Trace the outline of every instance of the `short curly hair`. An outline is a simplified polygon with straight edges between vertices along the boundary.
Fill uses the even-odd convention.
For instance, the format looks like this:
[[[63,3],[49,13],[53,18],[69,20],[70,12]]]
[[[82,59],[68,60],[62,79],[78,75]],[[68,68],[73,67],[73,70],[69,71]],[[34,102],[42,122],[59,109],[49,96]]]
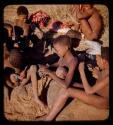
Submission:
[[[68,46],[68,48],[71,48],[71,41],[70,37],[69,37],[66,35],[60,35],[59,37],[55,38],[53,42],[53,46],[56,44],[60,44],[62,46]]]
[[[23,66],[24,62],[24,58],[22,53],[17,49],[12,49],[10,53],[9,60],[10,63],[13,67],[21,69]]]
[[[17,14],[20,15],[27,15],[27,17],[29,13],[27,8],[24,6],[19,6],[17,9]]]

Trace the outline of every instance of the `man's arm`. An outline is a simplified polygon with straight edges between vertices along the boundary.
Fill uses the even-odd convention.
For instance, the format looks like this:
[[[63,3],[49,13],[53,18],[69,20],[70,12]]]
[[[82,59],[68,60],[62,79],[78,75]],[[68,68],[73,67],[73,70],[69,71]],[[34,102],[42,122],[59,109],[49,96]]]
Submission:
[[[88,94],[92,94],[98,91],[99,90],[103,89],[105,86],[109,84],[109,75],[107,75],[101,80],[97,82],[96,83],[95,85],[91,87],[88,82],[85,74],[84,69],[82,66],[79,71],[80,71],[80,73],[83,85],[86,93]]]

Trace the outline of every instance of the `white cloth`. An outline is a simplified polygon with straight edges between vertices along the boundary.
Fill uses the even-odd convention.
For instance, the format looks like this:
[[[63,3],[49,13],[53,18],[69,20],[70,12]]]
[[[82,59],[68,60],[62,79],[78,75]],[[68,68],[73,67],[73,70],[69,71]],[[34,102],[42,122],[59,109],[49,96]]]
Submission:
[[[69,30],[72,30],[69,28],[60,28],[62,29],[58,29],[57,32],[62,34],[66,34]]]
[[[66,33],[70,30],[72,29],[69,28],[62,28],[58,29],[56,34],[54,34],[53,38],[56,38],[61,35],[66,35]]]
[[[88,50],[87,48],[86,53],[94,55],[101,55],[101,44],[95,41],[85,40],[84,43],[88,46]]]

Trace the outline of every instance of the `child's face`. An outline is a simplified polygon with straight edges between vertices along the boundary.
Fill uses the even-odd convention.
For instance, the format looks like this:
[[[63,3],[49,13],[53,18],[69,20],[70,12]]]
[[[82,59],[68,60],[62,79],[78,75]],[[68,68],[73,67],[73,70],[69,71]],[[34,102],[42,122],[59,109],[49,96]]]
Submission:
[[[26,21],[27,17],[27,15],[20,15],[17,17],[21,20],[22,20]]]
[[[57,43],[57,44],[54,45],[54,48],[57,54],[61,57],[63,57],[66,53],[68,50],[68,46],[64,45],[66,46],[61,45]]]

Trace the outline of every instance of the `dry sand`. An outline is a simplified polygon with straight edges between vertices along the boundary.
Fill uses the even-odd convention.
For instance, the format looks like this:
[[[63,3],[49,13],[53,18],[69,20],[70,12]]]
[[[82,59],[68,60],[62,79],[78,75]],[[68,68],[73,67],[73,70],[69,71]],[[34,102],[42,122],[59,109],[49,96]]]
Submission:
[[[56,121],[72,120],[104,120],[108,118],[109,114],[109,110],[106,110],[98,109],[92,106],[85,104],[79,100],[74,100],[68,104],[61,112],[58,116],[57,115]],[[69,13],[69,7],[72,5],[57,5],[59,6],[53,5],[25,5],[28,9],[30,13],[30,14],[37,11],[41,9],[42,10],[46,12],[53,17],[55,17],[60,20],[70,20],[70,18],[68,14],[66,13]],[[106,6],[102,5],[95,5],[95,7],[97,7],[100,12],[100,13],[103,17],[105,28],[104,34],[103,34],[101,39],[103,42],[103,46],[109,46],[109,14],[108,9]],[[4,104],[6,109],[5,110],[6,114],[5,115],[6,118],[10,120],[32,120],[34,116],[19,114],[15,112],[15,114],[10,114],[10,109],[9,102],[7,102],[7,96],[4,96]],[[8,20],[9,21],[13,22],[16,17],[16,10],[19,5],[9,5],[4,8],[4,21]],[[51,90],[51,94],[52,96],[55,92],[55,90],[53,94]],[[7,90],[5,89],[4,93],[6,93]],[[9,115],[8,113],[9,111]]]

